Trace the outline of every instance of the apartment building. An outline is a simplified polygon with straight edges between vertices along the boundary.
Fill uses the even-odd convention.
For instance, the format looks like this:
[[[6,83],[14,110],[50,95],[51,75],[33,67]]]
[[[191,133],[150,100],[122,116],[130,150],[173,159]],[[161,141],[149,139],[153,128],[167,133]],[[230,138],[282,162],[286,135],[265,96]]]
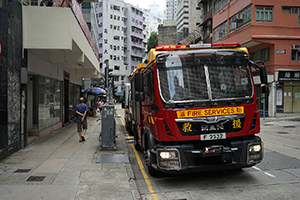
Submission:
[[[268,78],[270,89],[270,93],[266,103],[269,116],[276,116],[276,113],[282,112],[285,113],[300,113],[300,19],[300,1],[296,0],[245,0],[241,1],[235,0],[231,1],[223,0],[215,0],[213,7],[213,21],[212,25],[213,31],[213,43],[226,42],[238,42],[249,48],[250,55],[251,59],[255,61],[259,60],[264,62],[267,70]],[[261,97],[260,88],[260,79],[256,76],[254,80],[257,90],[257,96]],[[259,105],[261,110],[263,105]]]
[[[148,52],[147,51],[148,44],[147,44],[151,33],[150,30],[150,20],[151,14],[149,9],[142,9],[143,13],[143,41],[144,45],[143,54],[143,58],[145,58],[146,57]]]
[[[201,12],[201,16],[203,16],[203,20],[202,23],[198,24],[201,29],[202,35],[202,39],[203,43],[212,43],[212,25],[213,7],[213,0],[199,0],[199,2],[198,7],[199,7]]]
[[[114,83],[118,88],[118,92],[122,91],[122,87],[124,83],[129,82],[128,77],[133,70],[137,67],[138,63],[142,61],[143,51],[143,12],[142,10],[120,0],[100,0],[96,5],[96,14],[98,21],[98,35],[99,37],[98,42],[100,62],[100,71],[103,71],[107,62],[109,69],[114,70],[110,73],[114,76]]]
[[[177,9],[177,0],[166,0],[166,8],[164,12],[164,19],[167,20],[175,20]]]
[[[200,9],[198,6],[198,1],[192,0],[177,0],[177,11],[176,15],[177,27],[177,32],[178,32],[182,33],[183,37],[183,38],[194,32],[194,30],[199,30],[199,26],[202,21],[201,17],[200,19],[201,14]]]

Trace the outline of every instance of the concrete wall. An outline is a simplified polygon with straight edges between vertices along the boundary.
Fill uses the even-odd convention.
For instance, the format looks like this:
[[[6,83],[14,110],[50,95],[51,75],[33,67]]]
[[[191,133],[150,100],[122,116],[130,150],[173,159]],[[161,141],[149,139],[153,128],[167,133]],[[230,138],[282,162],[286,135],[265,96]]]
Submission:
[[[158,28],[158,45],[172,45],[176,44],[176,25],[170,26],[159,25]]]

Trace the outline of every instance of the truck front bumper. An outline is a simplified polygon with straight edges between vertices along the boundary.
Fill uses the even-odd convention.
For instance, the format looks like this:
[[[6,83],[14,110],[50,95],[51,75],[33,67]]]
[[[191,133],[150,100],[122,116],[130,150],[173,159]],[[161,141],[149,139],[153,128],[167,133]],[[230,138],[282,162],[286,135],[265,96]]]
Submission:
[[[183,173],[185,172],[225,170],[236,169],[253,166],[261,161],[263,157],[263,144],[259,136],[248,136],[246,137],[242,137],[238,139],[229,139],[216,141],[179,144],[157,144],[154,149],[152,149],[151,153],[155,154],[156,161],[152,160],[152,167],[157,169],[166,173]]]

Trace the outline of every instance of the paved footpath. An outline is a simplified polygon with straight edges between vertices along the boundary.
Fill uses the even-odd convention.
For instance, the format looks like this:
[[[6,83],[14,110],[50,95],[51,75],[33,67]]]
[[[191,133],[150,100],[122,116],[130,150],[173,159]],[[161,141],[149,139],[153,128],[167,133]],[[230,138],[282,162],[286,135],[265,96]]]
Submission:
[[[86,141],[81,143],[78,142],[78,135],[76,131],[76,123],[74,122],[54,132],[22,149],[5,159],[0,161],[0,199],[11,200],[24,200],[28,199],[33,200],[37,199],[56,200],[92,199],[111,200],[121,200],[139,199],[140,197],[136,187],[133,174],[130,163],[121,161],[111,162],[99,162],[99,154],[109,156],[114,155],[128,157],[128,152],[124,137],[124,130],[119,119],[116,120],[116,133],[117,137],[116,142],[116,150],[110,149],[100,149],[99,134],[101,130],[101,119],[97,123],[98,116],[88,118],[88,130],[85,137]]]

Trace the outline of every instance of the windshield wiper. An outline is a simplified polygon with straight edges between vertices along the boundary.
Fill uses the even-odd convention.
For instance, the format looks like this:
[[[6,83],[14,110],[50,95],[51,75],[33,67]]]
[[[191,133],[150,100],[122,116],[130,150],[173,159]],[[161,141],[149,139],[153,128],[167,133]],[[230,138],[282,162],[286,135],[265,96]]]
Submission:
[[[186,106],[190,107],[188,106],[194,106],[194,103],[192,102],[181,102],[179,103],[175,103],[177,106],[182,107],[188,107]]]

